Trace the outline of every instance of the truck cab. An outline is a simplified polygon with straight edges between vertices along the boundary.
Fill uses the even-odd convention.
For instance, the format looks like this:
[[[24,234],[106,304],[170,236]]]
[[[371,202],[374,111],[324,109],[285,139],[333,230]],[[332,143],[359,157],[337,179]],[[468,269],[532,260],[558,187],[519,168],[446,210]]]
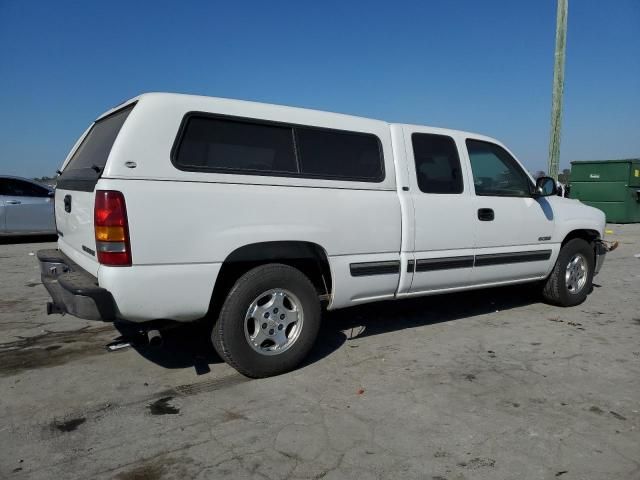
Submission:
[[[543,179],[538,186],[511,152],[497,140],[472,133],[409,125],[392,125],[393,138],[399,146],[395,154],[402,168],[398,168],[399,196],[405,198],[403,212],[403,251],[410,252],[408,260],[415,264],[413,274],[400,281],[399,295],[415,295],[502,284],[541,280],[551,272],[563,242],[579,222],[586,236],[597,239],[603,234],[604,220],[601,212],[555,195],[554,184],[551,179]]]

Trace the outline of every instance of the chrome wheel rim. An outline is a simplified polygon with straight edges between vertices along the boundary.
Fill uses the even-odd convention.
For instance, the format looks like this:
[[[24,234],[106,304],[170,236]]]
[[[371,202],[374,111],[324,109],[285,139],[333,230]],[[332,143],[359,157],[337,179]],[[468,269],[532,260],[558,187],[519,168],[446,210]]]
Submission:
[[[244,323],[245,338],[253,350],[263,355],[275,355],[280,354],[292,347],[299,337],[302,330],[304,318],[301,303],[297,297],[289,291],[284,289],[271,289],[261,294],[252,301],[245,316]]]
[[[581,254],[575,254],[570,260],[567,265],[565,273],[565,282],[567,290],[572,294],[577,294],[583,289],[587,281],[588,267],[587,259]]]

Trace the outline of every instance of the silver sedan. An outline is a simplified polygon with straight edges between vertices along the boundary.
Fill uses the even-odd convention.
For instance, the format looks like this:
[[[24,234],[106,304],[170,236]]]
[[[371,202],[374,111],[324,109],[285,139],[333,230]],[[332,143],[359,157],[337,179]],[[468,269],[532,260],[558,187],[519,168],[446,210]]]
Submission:
[[[54,211],[54,189],[23,178],[8,176],[0,176],[0,235],[21,235],[56,234]]]

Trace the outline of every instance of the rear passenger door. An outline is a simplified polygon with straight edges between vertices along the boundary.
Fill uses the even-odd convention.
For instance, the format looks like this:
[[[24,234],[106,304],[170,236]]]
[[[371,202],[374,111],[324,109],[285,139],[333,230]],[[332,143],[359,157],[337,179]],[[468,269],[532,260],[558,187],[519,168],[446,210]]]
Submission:
[[[404,133],[409,167],[410,193],[414,206],[415,232],[414,262],[408,266],[415,271],[409,293],[416,293],[467,286],[471,283],[471,272],[473,268],[474,220],[474,198],[469,191],[467,180],[467,171],[459,153],[460,146],[454,137],[442,131],[416,127],[405,127]]]

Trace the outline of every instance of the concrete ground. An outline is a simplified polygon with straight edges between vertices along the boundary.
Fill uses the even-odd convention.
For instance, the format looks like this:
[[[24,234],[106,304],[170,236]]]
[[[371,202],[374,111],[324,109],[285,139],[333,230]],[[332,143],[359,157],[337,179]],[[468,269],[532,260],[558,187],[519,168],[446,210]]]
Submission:
[[[119,335],[112,325],[43,313],[48,296],[40,281],[35,252],[53,243],[0,243],[0,478],[113,478],[124,480],[239,478],[332,478],[511,479],[640,479],[640,257],[640,226],[611,225],[609,238],[621,241],[618,250],[609,255],[592,294],[582,306],[566,309],[540,304],[530,285],[365,306],[327,314],[318,344],[307,364],[292,373],[264,380],[248,380],[217,359],[201,329],[177,330],[162,350],[128,349],[108,354],[103,346]]]

